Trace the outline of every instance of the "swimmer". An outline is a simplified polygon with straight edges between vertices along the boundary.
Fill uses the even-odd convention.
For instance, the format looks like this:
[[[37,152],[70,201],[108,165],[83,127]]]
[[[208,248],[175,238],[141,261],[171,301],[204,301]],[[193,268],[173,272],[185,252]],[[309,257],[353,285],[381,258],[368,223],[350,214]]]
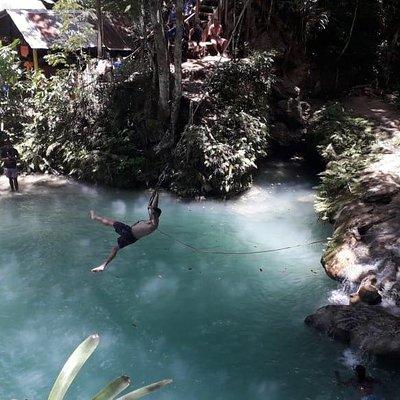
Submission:
[[[335,375],[338,383],[347,386],[351,386],[356,388],[359,392],[361,396],[361,400],[381,400],[381,398],[376,395],[374,389],[374,385],[380,383],[379,380],[375,379],[371,377],[366,374],[366,368],[362,365],[357,365],[354,370],[356,375],[355,378],[350,379],[347,381],[342,381],[340,376],[339,371],[335,371]]]
[[[101,265],[91,270],[92,272],[96,273],[104,271],[120,250],[125,247],[134,243],[140,239],[153,233],[158,227],[161,211],[158,207],[159,196],[158,192],[154,192],[150,199],[148,206],[149,219],[136,222],[134,225],[130,226],[124,223],[111,219],[97,215],[92,209],[90,212],[90,218],[106,226],[113,227],[116,232],[120,235],[117,240],[117,245],[113,247],[109,256]]]

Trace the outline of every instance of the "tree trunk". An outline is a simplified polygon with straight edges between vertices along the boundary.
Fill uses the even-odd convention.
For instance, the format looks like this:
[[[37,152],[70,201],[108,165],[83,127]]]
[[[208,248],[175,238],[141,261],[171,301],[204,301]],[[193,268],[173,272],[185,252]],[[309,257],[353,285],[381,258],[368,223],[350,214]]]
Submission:
[[[183,0],[177,0],[176,5],[177,18],[176,23],[176,34],[175,38],[174,59],[174,86],[172,103],[171,120],[171,142],[173,143],[175,139],[176,129],[179,116],[180,107],[182,95],[182,43],[184,26],[183,17]]]
[[[97,54],[99,59],[103,57],[103,22],[101,4],[101,0],[96,0],[96,4],[97,24],[97,32],[98,30],[97,39]]]
[[[164,24],[161,11],[161,4],[159,0],[152,0],[151,3],[150,12],[152,24],[154,28],[154,39],[158,74],[159,96],[158,108],[159,110],[159,116],[163,124],[166,124],[169,118],[170,112],[169,104],[170,92],[170,70],[167,45],[164,28]]]

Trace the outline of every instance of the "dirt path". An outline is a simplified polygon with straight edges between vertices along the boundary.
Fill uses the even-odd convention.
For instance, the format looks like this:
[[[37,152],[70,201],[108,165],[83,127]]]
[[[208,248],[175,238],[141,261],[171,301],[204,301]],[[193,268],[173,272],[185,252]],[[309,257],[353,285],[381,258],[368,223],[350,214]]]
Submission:
[[[375,123],[375,129],[377,133],[386,134],[388,138],[392,138],[394,136],[400,134],[400,110],[394,106],[381,100],[382,99],[363,96],[349,98],[344,104],[347,109],[355,116],[362,117]]]

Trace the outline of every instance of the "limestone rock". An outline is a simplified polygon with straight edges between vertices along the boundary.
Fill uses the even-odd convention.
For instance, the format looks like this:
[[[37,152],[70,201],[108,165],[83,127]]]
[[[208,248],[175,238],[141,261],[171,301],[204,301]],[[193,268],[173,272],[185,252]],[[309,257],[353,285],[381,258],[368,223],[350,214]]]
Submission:
[[[387,355],[400,357],[400,318],[392,315],[387,312],[380,306],[368,306],[359,304],[355,306],[335,305],[330,305],[320,308],[316,312],[305,319],[305,323],[319,331],[325,333],[334,338],[345,342],[360,348],[363,350],[375,355]]]
[[[375,275],[370,275],[363,279],[358,289],[357,293],[351,294],[350,297],[350,304],[356,304],[360,302],[370,305],[379,305],[382,301],[382,296],[380,295],[376,286],[377,280]]]

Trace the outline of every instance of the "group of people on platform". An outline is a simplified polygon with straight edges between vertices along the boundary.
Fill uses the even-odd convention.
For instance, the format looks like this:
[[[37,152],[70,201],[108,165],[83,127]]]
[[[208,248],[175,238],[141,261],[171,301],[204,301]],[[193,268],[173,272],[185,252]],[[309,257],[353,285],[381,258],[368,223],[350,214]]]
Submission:
[[[183,59],[192,58],[200,58],[205,56],[210,50],[219,55],[225,55],[227,44],[227,40],[222,37],[223,30],[220,20],[215,16],[210,15],[207,21],[202,22],[199,17],[195,12],[196,0],[187,0],[184,4],[183,13],[184,11],[183,42]],[[175,4],[172,4],[170,9],[165,17],[166,23],[166,37],[169,47],[174,44],[176,33],[176,27],[177,13]]]

